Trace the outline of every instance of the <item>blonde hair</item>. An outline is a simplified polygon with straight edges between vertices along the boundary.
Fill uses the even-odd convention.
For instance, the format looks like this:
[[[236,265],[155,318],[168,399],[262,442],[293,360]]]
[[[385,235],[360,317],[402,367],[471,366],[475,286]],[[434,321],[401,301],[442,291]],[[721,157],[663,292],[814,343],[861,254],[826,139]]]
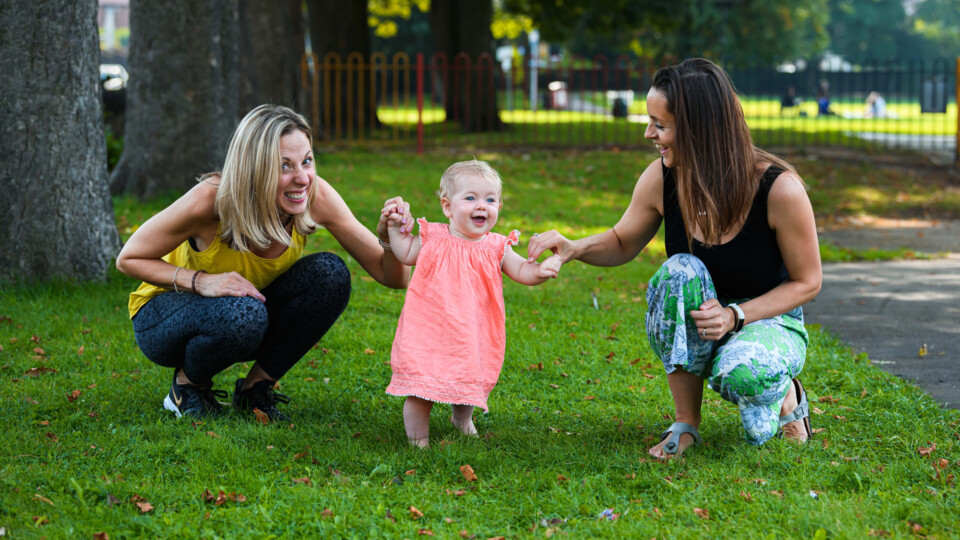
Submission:
[[[312,130],[303,116],[286,107],[266,104],[256,107],[243,118],[236,129],[230,143],[222,172],[203,175],[200,182],[219,175],[220,181],[215,203],[216,212],[221,222],[220,238],[232,249],[243,252],[253,249],[266,249],[273,241],[290,246],[292,236],[285,230],[276,201],[281,165],[280,141],[283,136],[299,131],[306,135],[312,148]],[[293,217],[293,226],[302,235],[309,235],[318,228],[308,211]],[[316,182],[312,182],[307,195],[307,209],[311,208],[317,195]]]
[[[443,174],[440,180],[439,193],[441,199],[448,198],[456,191],[457,183],[463,176],[472,175],[476,175],[486,179],[496,184],[498,196],[502,193],[502,180],[498,172],[494,169],[486,162],[473,159],[473,160],[458,162],[450,166]]]

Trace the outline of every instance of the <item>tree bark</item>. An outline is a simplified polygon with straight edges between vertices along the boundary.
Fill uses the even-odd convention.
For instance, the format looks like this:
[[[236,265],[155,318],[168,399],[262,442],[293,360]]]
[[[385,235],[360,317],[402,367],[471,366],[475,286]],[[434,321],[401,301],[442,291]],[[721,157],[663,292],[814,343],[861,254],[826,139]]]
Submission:
[[[0,10],[0,117],[0,247],[0,280],[31,282],[57,278],[81,280],[103,280],[120,246],[107,184],[107,166],[99,78],[100,59],[96,0],[5,0]]]
[[[307,0],[308,14],[312,49],[318,60],[320,68],[317,74],[320,93],[320,109],[318,113],[322,126],[314,126],[321,138],[353,138],[380,126],[376,111],[376,97],[371,78],[377,76],[370,68],[371,46],[367,0]],[[359,62],[353,62],[350,57],[354,53],[359,53]]]
[[[503,129],[504,125],[499,118],[496,99],[498,84],[495,77],[497,72],[494,54],[494,41],[490,30],[493,14],[492,0],[480,0],[465,2],[454,0],[431,0],[430,22],[436,52],[443,54],[447,60],[448,71],[445,77],[438,77],[443,85],[442,95],[448,120],[457,120],[466,132],[493,131]],[[490,58],[480,59],[485,52]],[[458,59],[461,52],[466,56]]]
[[[301,96],[301,60],[305,50],[305,34],[301,0],[240,0],[239,81],[240,86],[239,105],[240,118],[260,104],[269,103],[287,106],[295,110],[303,110],[306,104],[305,96]]]
[[[168,191],[183,192],[190,188],[201,173],[219,170],[222,166],[228,144],[239,117],[238,59],[239,0],[200,0],[172,3],[143,0],[131,0],[131,41],[124,152],[111,177],[110,183],[113,193],[128,193],[143,199]]]

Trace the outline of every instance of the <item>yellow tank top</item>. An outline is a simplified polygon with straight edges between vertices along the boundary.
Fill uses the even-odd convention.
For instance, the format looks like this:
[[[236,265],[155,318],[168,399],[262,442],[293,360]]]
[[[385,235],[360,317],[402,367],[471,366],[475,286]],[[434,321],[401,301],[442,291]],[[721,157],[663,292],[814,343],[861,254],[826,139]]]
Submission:
[[[202,270],[210,274],[234,271],[240,274],[261,291],[291,267],[301,257],[306,239],[294,229],[291,244],[279,257],[272,259],[262,258],[250,252],[241,252],[231,249],[221,241],[219,227],[212,245],[199,252],[193,249],[187,241],[162,258],[169,263],[192,270]],[[130,295],[128,306],[130,319],[134,317],[141,307],[154,297],[170,290],[144,282]]]

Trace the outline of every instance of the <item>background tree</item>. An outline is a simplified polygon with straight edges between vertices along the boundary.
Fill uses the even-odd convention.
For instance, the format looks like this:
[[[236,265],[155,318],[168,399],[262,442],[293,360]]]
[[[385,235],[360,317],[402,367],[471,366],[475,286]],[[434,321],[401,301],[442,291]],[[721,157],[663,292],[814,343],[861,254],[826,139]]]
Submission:
[[[925,0],[916,6],[916,10],[911,19],[911,31],[913,35],[921,38],[923,43],[915,48],[911,49],[914,53],[926,58],[952,58],[960,54],[960,12],[956,0]]]
[[[465,131],[488,131],[502,129],[504,125],[499,118],[495,90],[498,83],[493,79],[497,63],[494,54],[494,43],[491,31],[493,16],[493,0],[472,0],[468,2],[460,2],[456,0],[431,0],[430,11],[430,24],[434,42],[434,50],[445,55],[448,63],[453,69],[449,77],[439,80],[435,77],[434,84],[442,85],[447,118],[458,121]],[[458,65],[465,68],[466,64],[457,64],[456,59],[461,52],[469,56],[471,69],[458,69]],[[490,54],[489,63],[477,64],[482,53]]]
[[[125,149],[111,177],[111,191],[147,198],[166,191],[186,191],[201,173],[217,170],[222,166],[229,139],[238,121],[238,41],[239,19],[238,0],[197,0],[187,3],[169,3],[146,0],[131,0],[131,44],[129,60],[130,83],[127,94]]]
[[[320,94],[329,91],[330,95],[325,98],[321,95],[321,106],[320,115],[322,126],[313,126],[322,137],[325,130],[342,134],[379,127],[380,123],[376,115],[376,97],[371,90],[370,69],[371,43],[367,0],[307,0],[308,16],[312,50],[317,56],[320,66],[329,65],[319,71]],[[359,53],[359,62],[348,68],[351,53]],[[331,105],[328,113],[323,104],[326,99]],[[329,53],[335,54],[328,58]]]
[[[827,0],[793,0],[789,2],[770,2],[766,0],[673,0],[669,10],[662,9],[662,3],[652,0],[600,0],[572,3],[561,0],[505,0],[504,9],[530,17],[546,42],[563,43],[568,49],[581,54],[603,53],[611,56],[631,51],[642,59],[656,63],[691,56],[702,56],[719,60],[744,60],[774,63],[784,59],[808,56],[824,49],[828,41],[825,26],[828,19]]]
[[[238,47],[239,51],[239,117],[243,116],[253,108],[264,103],[280,104],[302,112],[307,104],[301,96],[301,59],[305,51],[305,23],[301,0],[239,0],[240,31]]]
[[[54,278],[85,280],[103,279],[120,246],[107,184],[106,155],[99,84],[99,42],[97,26],[97,4],[95,0],[5,0],[0,12],[0,93],[0,221],[0,279],[30,281]]]
[[[830,0],[830,18],[827,27],[830,40],[829,47],[830,51],[853,63],[901,58],[906,51],[900,46],[910,40],[909,25],[902,0]]]

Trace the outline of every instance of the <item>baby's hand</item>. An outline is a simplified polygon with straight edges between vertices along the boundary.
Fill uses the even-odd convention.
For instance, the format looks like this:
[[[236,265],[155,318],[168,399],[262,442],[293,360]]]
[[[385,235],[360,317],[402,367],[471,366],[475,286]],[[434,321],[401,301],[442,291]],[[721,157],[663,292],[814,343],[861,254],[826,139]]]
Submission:
[[[562,265],[562,259],[558,254],[554,254],[546,259],[538,265],[538,276],[544,278],[557,278]]]

